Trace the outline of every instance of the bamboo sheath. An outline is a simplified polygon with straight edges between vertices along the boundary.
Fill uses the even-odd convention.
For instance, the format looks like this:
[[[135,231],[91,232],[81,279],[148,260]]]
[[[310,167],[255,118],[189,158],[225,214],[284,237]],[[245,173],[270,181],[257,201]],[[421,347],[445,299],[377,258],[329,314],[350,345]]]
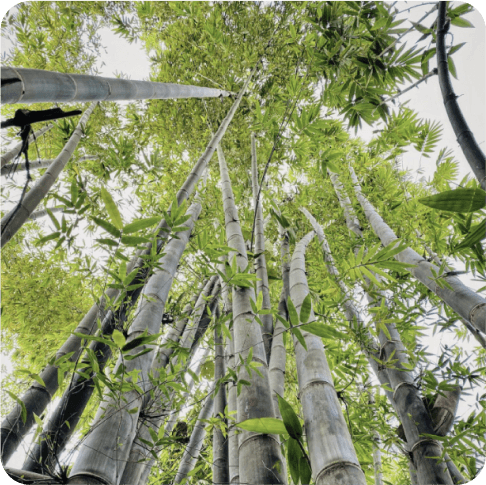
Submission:
[[[109,484],[118,484],[121,478],[136,434],[143,394],[150,389],[149,372],[154,358],[153,351],[124,362],[120,357],[116,370],[123,364],[125,370],[122,374],[138,371],[137,385],[140,389],[141,393],[135,388],[113,397],[106,395],[95,418],[92,431],[81,445],[78,457],[73,466],[69,483],[83,484],[91,475]],[[129,330],[127,343],[147,332],[151,335],[159,333],[165,304],[179,262],[192,230],[201,210],[201,205],[195,202],[189,209],[190,218],[186,223],[188,229],[178,234],[178,239],[172,238],[166,246],[166,252],[159,262],[159,267],[150,278],[143,290],[143,294],[139,304],[136,317]],[[128,352],[131,356],[151,346],[143,345]]]
[[[48,366],[41,376],[44,382],[50,382],[52,390],[43,391],[36,382],[28,392],[33,396],[29,401],[30,395],[24,396],[28,415],[25,424],[20,420],[21,408],[18,404],[2,424],[2,462],[6,463],[17,447],[22,439],[34,423],[33,413],[41,415],[50,401],[50,397],[58,388],[56,366]],[[223,136],[239,105],[254,72],[254,70],[241,89],[234,103],[204,152],[191,171],[176,196],[179,205],[190,197],[203,174],[219,142]],[[94,305],[75,332],[88,334],[96,328],[95,324],[98,313],[98,306]],[[145,268],[145,260],[137,257],[132,260],[126,272],[132,271],[136,267],[141,268],[135,279],[133,283],[145,282],[149,269]],[[168,237],[168,224],[164,218],[157,228],[157,252],[160,252]],[[103,318],[102,334],[113,332],[115,314],[111,311]],[[78,352],[81,339],[73,335],[65,342],[69,352],[74,351]],[[127,295],[126,301],[132,302],[136,301],[141,291],[141,288],[130,291]],[[121,323],[127,311],[125,303],[118,312]],[[110,299],[115,299],[119,294],[118,290],[108,289]],[[147,247],[141,254],[150,254],[151,248],[151,243],[147,243]],[[97,355],[103,350],[112,352],[109,348],[98,350]],[[43,133],[38,132],[35,136],[39,136]]]
[[[437,60],[439,83],[445,108],[450,122],[465,157],[482,188],[486,191],[486,158],[469,127],[465,119],[457,101],[458,96],[454,92],[449,72],[448,63],[448,56],[446,52],[446,47],[445,36],[449,29],[449,25],[446,21],[446,2],[440,1],[438,5],[437,32]]]
[[[250,302],[255,296],[253,288],[232,286],[235,354],[235,360],[239,363],[241,358],[246,361],[252,350],[251,362],[262,364],[259,368],[261,376],[254,372],[250,374],[244,365],[239,365],[238,378],[251,382],[249,386],[243,385],[237,400],[237,418],[239,422],[252,418],[275,417],[273,408],[265,349],[263,343],[261,329],[255,318]],[[243,431],[239,436],[239,482],[251,484],[285,483],[278,439],[271,435],[264,435]],[[249,267],[246,249],[239,222],[238,213],[235,205],[227,167],[222,149],[218,145],[218,155],[220,168],[227,243],[234,251],[229,257],[230,262],[235,258],[238,271],[243,272]]]
[[[16,157],[18,156],[23,146],[23,142],[21,142],[16,145],[10,150],[1,156],[1,174],[4,175],[4,169],[7,165],[10,162]],[[29,136],[29,144],[33,142],[52,128],[53,126],[52,124],[48,124],[40,129]]]
[[[366,478],[360,467],[335,389],[321,338],[302,330],[302,335],[306,343],[307,350],[300,344],[294,334],[294,342],[299,388],[299,398],[302,406],[313,477],[316,485],[366,485]],[[297,244],[292,258],[290,272],[290,295],[298,314],[305,298],[309,293],[305,269],[305,251],[315,232],[311,232]],[[316,319],[312,308],[309,319],[310,323]]]
[[[233,94],[227,91],[216,89],[196,86],[144,81],[137,81],[80,74],[70,74],[34,69],[7,67],[2,67],[1,76],[2,80],[15,78],[21,81],[3,86],[1,93],[1,104],[27,104],[43,102],[78,102],[134,100],[221,97],[225,97]]]
[[[213,464],[212,468],[213,474],[213,485],[229,484],[228,452],[228,440],[223,434],[222,429],[217,426],[213,427]],[[214,334],[214,363],[215,365],[214,378],[215,389],[219,380],[224,378],[225,374],[224,342],[223,341],[222,329],[215,327]],[[227,405],[226,384],[222,383],[214,396],[214,417],[220,420],[226,428],[228,424],[225,414],[225,409]],[[219,317],[219,306],[216,309],[216,317]]]
[[[213,411],[213,390],[211,389],[200,412],[189,442],[181,460],[179,468],[173,482],[175,484],[181,483],[187,476],[188,473],[194,469],[202,447],[205,436],[205,429],[207,424],[207,420],[210,418]]]
[[[120,483],[136,483],[141,485],[145,483],[155,462],[154,454],[160,453],[160,448],[149,449],[143,440],[152,442],[150,428],[157,434],[167,415],[167,410],[173,398],[168,400],[159,388],[155,388],[144,394],[142,402],[142,412],[145,417],[140,417],[135,438],[132,445],[127,463]],[[204,326],[208,316],[206,309],[206,299],[213,295],[212,300],[209,304],[211,311],[216,310],[218,289],[213,277],[204,286],[197,298],[194,309],[189,318],[185,319],[184,330],[180,339],[180,346],[190,350],[190,355],[194,356],[199,342],[194,340],[199,327]],[[172,353],[164,352],[159,359],[154,359],[151,372],[156,382],[160,377],[160,370],[167,366],[169,358]],[[164,436],[168,438],[177,420],[178,412],[174,412],[169,415],[165,428]],[[171,362],[172,366],[177,365],[179,359],[172,357]],[[183,403],[189,396],[188,392],[182,398]],[[198,365],[202,365],[204,357]],[[192,381],[188,389],[192,389]],[[196,374],[200,371],[195,370]]]
[[[41,178],[37,181],[35,185],[23,198],[12,211],[2,218],[1,225],[1,246],[3,247],[16,233],[46,195],[71,157],[79,142],[86,124],[97,103],[92,103],[82,116],[76,128],[68,141],[60,153]]]
[[[264,225],[261,196],[259,197],[260,190],[257,164],[256,141],[254,133],[251,133],[251,162],[252,186],[255,215],[255,252],[258,256],[254,260],[254,264],[258,280],[257,283],[257,295],[262,292],[262,310],[270,310],[271,308],[265,250]],[[272,314],[265,314],[260,316],[261,321],[263,325],[262,330],[262,334],[268,363],[269,362],[272,348],[273,323]]]
[[[440,298],[463,318],[470,322],[473,326],[482,332],[486,334],[486,300],[478,294],[467,287],[456,276],[445,276],[441,278],[453,288],[440,287],[433,273],[440,274],[440,268],[426,260],[410,247],[395,256],[398,261],[416,265],[409,270],[415,277]],[[378,214],[376,210],[362,194],[360,185],[352,167],[350,166],[351,177],[353,181],[356,195],[372,228],[385,247],[398,239],[397,236]]]
[[[6,165],[1,168],[1,175],[3,176],[7,175],[10,176],[16,173],[27,170],[27,165],[24,161],[24,163],[14,163]],[[56,160],[54,159],[47,159],[45,160],[39,160],[29,161],[29,170],[36,170],[40,169],[47,168]],[[99,157],[93,156],[84,156],[79,159],[78,162],[82,162],[88,160],[95,160]]]

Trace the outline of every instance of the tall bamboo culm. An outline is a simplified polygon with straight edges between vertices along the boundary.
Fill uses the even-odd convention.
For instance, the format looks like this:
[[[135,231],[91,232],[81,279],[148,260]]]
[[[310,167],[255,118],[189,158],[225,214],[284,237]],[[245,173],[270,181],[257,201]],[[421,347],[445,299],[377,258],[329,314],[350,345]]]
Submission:
[[[239,364],[238,378],[250,382],[250,386],[243,386],[237,399],[237,418],[239,422],[252,418],[275,417],[272,401],[266,356],[260,325],[256,321],[249,299],[255,300],[254,288],[233,286],[232,297],[234,329],[235,360],[238,364],[241,357],[245,362],[252,351],[251,362],[260,363],[259,369],[261,376],[253,371],[251,375],[243,365]],[[243,431],[239,436],[239,481],[248,484],[263,484],[286,483],[283,474],[282,459],[277,438],[272,435],[264,435]],[[246,271],[248,267],[247,253],[235,204],[227,167],[222,148],[218,145],[218,155],[220,168],[227,243],[234,251],[229,257],[230,265],[235,257],[238,271]]]
[[[302,406],[313,477],[316,485],[366,485],[366,478],[360,467],[335,389],[322,342],[320,338],[303,330],[302,334],[307,346],[307,351],[294,336],[300,402]],[[315,232],[311,232],[297,244],[292,258],[290,272],[290,296],[299,314],[305,298],[309,293],[305,269],[305,251]],[[312,308],[308,321],[313,321],[315,317]]]

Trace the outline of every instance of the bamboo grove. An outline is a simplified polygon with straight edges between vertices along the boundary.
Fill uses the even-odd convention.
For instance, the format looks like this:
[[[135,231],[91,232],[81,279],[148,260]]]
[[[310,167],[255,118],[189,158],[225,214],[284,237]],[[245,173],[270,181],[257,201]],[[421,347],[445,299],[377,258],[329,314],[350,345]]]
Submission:
[[[163,483],[366,485],[461,484],[477,477],[483,465],[485,441],[486,297],[471,281],[486,281],[484,250],[485,157],[460,108],[453,86],[460,46],[454,43],[453,30],[471,26],[469,4],[448,2],[415,4],[423,14],[418,23],[409,21],[410,6],[372,2],[26,2],[8,12],[2,23],[3,34],[14,40],[2,68],[3,123],[9,141],[2,155],[2,339],[13,370],[3,380],[2,463],[16,482],[120,485]],[[129,42],[140,42],[151,61],[150,81],[98,76],[97,61],[106,27]],[[400,100],[403,93],[434,82],[444,101],[444,123],[451,123],[472,175],[458,181],[454,150],[444,145],[439,124],[422,118]],[[417,182],[399,163],[408,151],[436,166],[433,179]],[[357,136],[363,124],[375,129],[368,142]],[[434,353],[427,348],[433,340],[441,340]]]

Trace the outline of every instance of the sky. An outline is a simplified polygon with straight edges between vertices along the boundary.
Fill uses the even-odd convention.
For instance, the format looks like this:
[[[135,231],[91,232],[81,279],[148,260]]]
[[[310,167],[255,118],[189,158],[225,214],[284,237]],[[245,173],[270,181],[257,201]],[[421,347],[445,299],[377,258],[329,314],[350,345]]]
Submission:
[[[459,79],[452,79],[455,92],[459,96],[458,100],[466,120],[484,152],[486,137],[486,68],[485,23],[483,19],[486,12],[486,7],[481,7],[478,1],[471,2],[483,15],[476,11],[464,17],[474,24],[474,29],[461,28],[452,26],[447,42],[456,45],[466,41],[465,46],[453,56]],[[471,172],[448,121],[438,84],[438,77],[434,76],[417,88],[399,98],[400,103],[408,102],[408,106],[418,112],[419,117],[441,122],[443,126],[443,136],[438,148],[446,146],[454,151],[454,155],[459,164],[458,181]],[[149,78],[149,60],[140,43],[130,44],[106,28],[100,32],[106,51],[102,53],[99,62],[100,75],[113,78],[116,73],[123,73],[131,79],[145,80]],[[416,181],[425,181],[433,176],[436,167],[434,154],[429,158],[421,157],[412,149],[404,155],[402,163],[404,168],[411,170],[412,175]],[[412,8],[422,2],[397,2],[395,7],[404,12],[400,17],[416,22],[423,14],[424,8]],[[438,353],[440,344],[444,343],[443,336],[439,338],[431,338],[431,353]],[[365,140],[371,140],[373,128],[365,126],[357,134]],[[0,7],[2,19],[8,9],[14,6],[17,2],[3,1]],[[486,473],[484,469],[482,475],[470,484],[478,485],[486,483]],[[19,453],[17,460],[13,459],[9,465],[20,467],[23,461]],[[2,37],[1,42],[2,53],[9,48],[10,42]],[[422,23],[429,27],[436,15],[435,12]],[[0,468],[0,481],[4,472]],[[473,282],[468,282],[468,286],[475,286]],[[429,10],[432,5],[427,5],[425,10]],[[5,484],[10,479],[5,477]],[[408,47],[413,46],[409,40]],[[411,25],[406,21],[405,26]],[[430,69],[436,66],[431,64]]]

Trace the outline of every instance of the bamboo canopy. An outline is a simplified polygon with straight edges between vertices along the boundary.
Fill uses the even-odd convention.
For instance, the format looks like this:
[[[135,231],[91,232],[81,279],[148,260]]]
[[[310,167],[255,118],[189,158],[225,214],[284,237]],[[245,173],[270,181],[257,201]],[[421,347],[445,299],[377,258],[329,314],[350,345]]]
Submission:
[[[71,74],[33,69],[6,67],[2,67],[1,74],[1,80],[17,79],[21,81],[8,84],[2,87],[1,94],[1,104],[27,104],[45,102],[75,102],[114,101],[155,99],[201,98],[212,97],[225,97],[233,94],[223,90],[195,86],[132,80],[94,76],[81,74]]]

